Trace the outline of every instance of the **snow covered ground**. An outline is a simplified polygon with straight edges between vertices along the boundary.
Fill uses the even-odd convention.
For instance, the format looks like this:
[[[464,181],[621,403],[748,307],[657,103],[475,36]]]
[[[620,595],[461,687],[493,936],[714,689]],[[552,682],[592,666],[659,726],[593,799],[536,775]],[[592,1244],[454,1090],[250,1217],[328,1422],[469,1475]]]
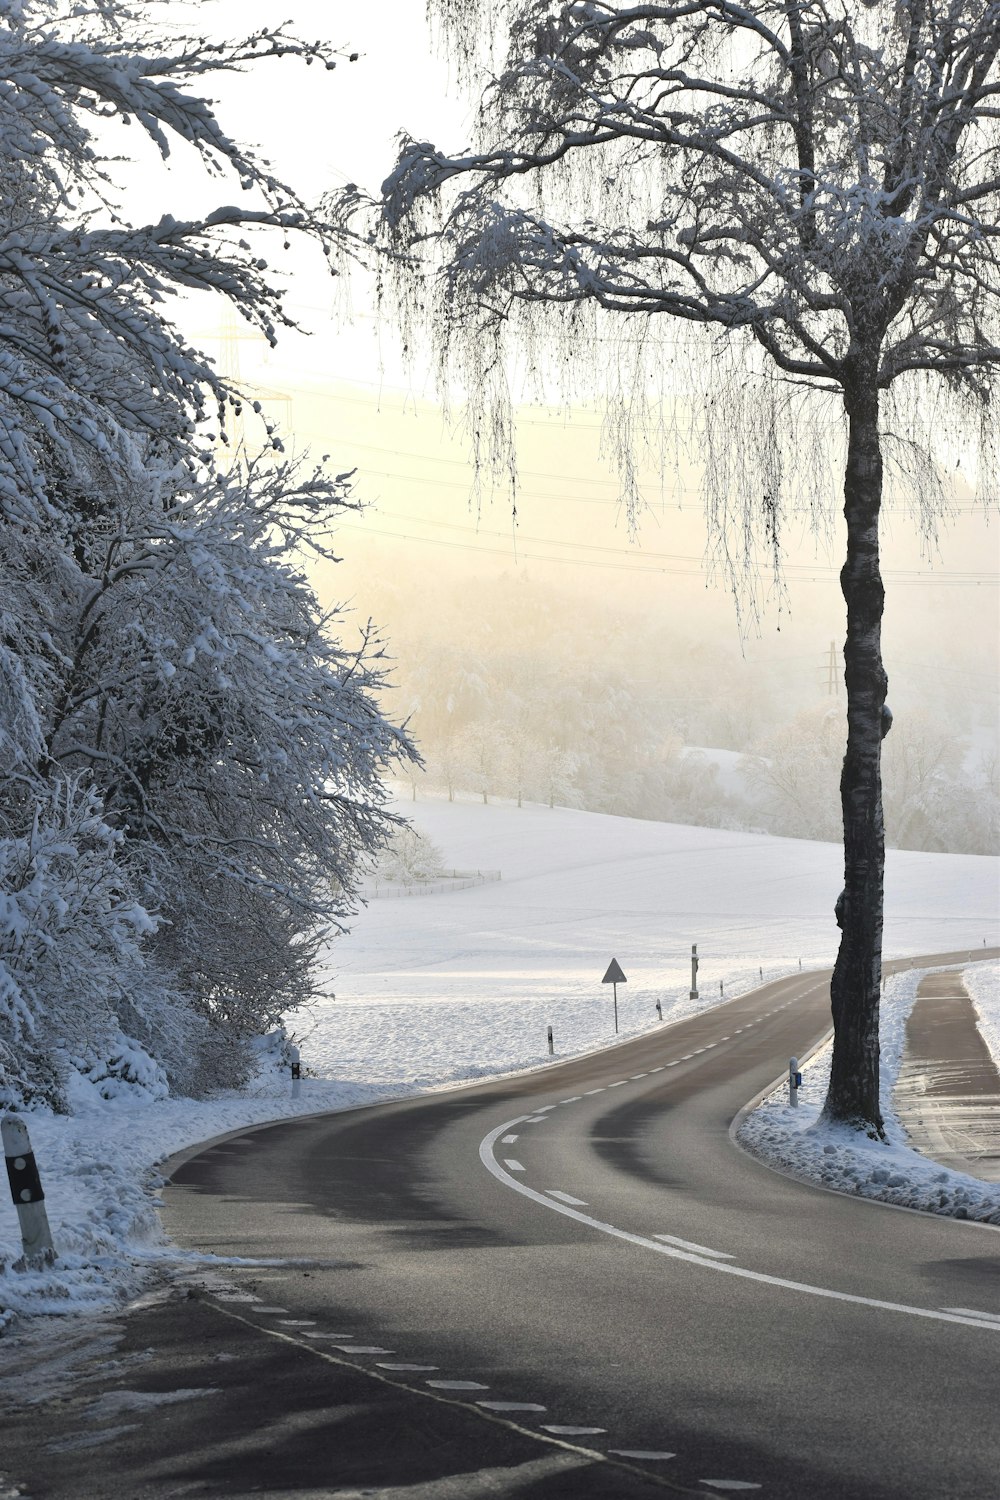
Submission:
[[[164,1241],[155,1211],[156,1162],[194,1143],[241,1126],[294,1113],[340,1108],[545,1063],[547,1025],[554,1028],[557,1057],[613,1041],[611,989],[599,981],[614,956],[629,978],[617,991],[622,1036],[657,1025],[656,1000],[666,1022],[708,1005],[746,990],[778,974],[832,963],[837,933],[830,912],[840,884],[841,854],[835,846],[607,817],[570,810],[423,800],[399,806],[442,849],[448,867],[501,870],[503,879],[466,889],[374,900],[329,955],[329,999],[290,1018],[308,1075],[296,1102],[271,1052],[253,1089],[205,1101],[120,1099],[108,1104],[81,1082],[74,1116],[27,1115],[59,1255],[57,1266],[34,1273],[10,1269],[19,1253],[16,1213],[0,1194],[0,1326],[16,1313],[69,1311],[112,1303],[136,1292],[156,1269],[185,1258]],[[891,852],[887,864],[886,956],[981,946],[998,942],[996,862],[985,858]],[[1000,1050],[1000,996],[984,983],[973,995],[984,1009],[984,1034]],[[690,947],[699,946],[701,1001],[689,1001]],[[906,975],[886,1014],[900,1014],[917,976]],[[820,1088],[818,1071],[803,1090],[807,1100]]]
[[[770,1165],[838,1191],[915,1209],[1000,1225],[1000,1186],[946,1168],[913,1152],[894,1111],[892,1093],[903,1055],[906,1022],[923,975],[934,970],[910,970],[889,977],[880,1009],[880,1099],[888,1144],[875,1141],[860,1142],[857,1133],[825,1124],[819,1119],[829,1080],[831,1049],[828,1043],[802,1067],[803,1081],[797,1108],[789,1106],[787,1085],[780,1086],[746,1117],[735,1133],[738,1144]],[[1000,1060],[1000,965],[994,961],[971,964],[964,972],[964,982],[979,1016],[980,1027],[995,1059]]]

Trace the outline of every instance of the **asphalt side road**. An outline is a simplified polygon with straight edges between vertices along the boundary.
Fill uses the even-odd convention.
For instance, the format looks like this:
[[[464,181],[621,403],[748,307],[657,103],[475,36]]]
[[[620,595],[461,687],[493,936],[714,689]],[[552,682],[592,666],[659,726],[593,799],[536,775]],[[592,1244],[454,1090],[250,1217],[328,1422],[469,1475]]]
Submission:
[[[67,1385],[41,1344],[21,1398],[0,1378],[0,1497],[243,1495],[477,1500],[477,1496],[606,1497],[756,1493],[785,1500],[994,1500],[1000,1493],[1000,1442],[995,1417],[1000,1341],[1000,1240],[996,1229],[914,1214],[818,1191],[775,1173],[733,1147],[727,1133],[732,1116],[829,1028],[828,975],[796,975],[641,1039],[535,1073],[389,1105],[247,1130],[180,1159],[164,1198],[167,1229],[182,1246],[224,1259],[212,1273],[188,1274],[123,1318],[68,1338],[64,1360],[79,1372]]]

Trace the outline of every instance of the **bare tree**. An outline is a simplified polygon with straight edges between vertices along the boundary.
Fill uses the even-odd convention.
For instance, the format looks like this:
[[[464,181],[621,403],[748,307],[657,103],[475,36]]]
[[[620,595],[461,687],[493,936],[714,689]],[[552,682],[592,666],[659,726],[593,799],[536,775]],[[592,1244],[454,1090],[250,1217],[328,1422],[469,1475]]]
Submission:
[[[694,356],[713,371],[701,436],[725,546],[728,521],[780,557],[783,510],[807,471],[814,499],[827,485],[831,445],[846,436],[843,478],[848,551],[841,576],[847,616],[845,659],[849,729],[841,781],[846,878],[836,911],[842,931],[832,986],[835,1047],[826,1115],[879,1135],[878,1040],[884,849],[880,772],[881,742],[891,721],[879,638],[884,599],[878,556],[884,458],[917,464],[919,505],[933,508],[936,466],[914,430],[957,440],[959,417],[985,415],[1000,354],[997,323],[1000,162],[996,134],[1000,0],[683,0],[635,4],[625,0],[429,0],[432,13],[472,77],[477,39],[485,37],[495,71],[481,101],[475,149],[451,156],[408,138],[383,192],[382,231],[411,264],[435,268],[424,297],[408,296],[435,324],[445,373],[473,393],[472,432],[479,462],[514,471],[507,351],[516,336],[529,373],[545,365],[541,312],[560,312],[562,337],[548,343],[557,363],[573,368],[583,360],[621,377],[610,408],[627,496],[634,501],[641,439],[663,415],[635,381],[673,355],[651,332],[662,315],[692,329]],[[723,403],[725,371],[734,372],[724,432],[710,418]],[[980,463],[993,455],[983,424],[973,423]],[[693,324],[715,334],[714,344],[693,340]],[[894,412],[918,418],[900,429]]]

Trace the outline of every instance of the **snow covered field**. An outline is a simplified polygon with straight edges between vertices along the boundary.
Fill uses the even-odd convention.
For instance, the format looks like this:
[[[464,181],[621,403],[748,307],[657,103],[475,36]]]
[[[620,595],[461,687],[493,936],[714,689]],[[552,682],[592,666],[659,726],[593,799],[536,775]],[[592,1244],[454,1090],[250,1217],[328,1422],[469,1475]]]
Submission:
[[[618,991],[621,1034],[635,1033],[657,1023],[656,1000],[668,1022],[695,1008],[688,998],[691,943],[699,946],[701,1007],[734,995],[778,974],[832,963],[837,932],[831,915],[842,866],[836,846],[620,819],[568,810],[423,801],[398,807],[441,848],[449,867],[500,870],[502,879],[462,890],[374,900],[330,953],[329,1000],[289,1019],[309,1075],[296,1102],[272,1055],[251,1092],[204,1101],[120,1099],[109,1105],[81,1083],[74,1117],[28,1116],[60,1260],[52,1269],[22,1274],[8,1268],[19,1253],[16,1214],[8,1200],[0,1203],[0,1324],[17,1312],[57,1312],[107,1304],[137,1291],[156,1267],[184,1259],[163,1240],[154,1208],[155,1164],[176,1151],[218,1133],[287,1114],[339,1108],[546,1062],[546,1025],[553,1025],[558,1057],[613,1041],[611,990],[599,982],[614,955],[629,979]],[[982,857],[890,852],[887,867],[886,957],[995,944],[998,934],[997,862]],[[995,1049],[1000,1041],[1000,998],[985,984],[973,993],[990,1014],[983,1030]],[[886,1011],[901,1040],[903,1008],[915,977],[906,974]],[[819,1073],[804,1091],[809,1098],[820,1088]]]
[[[358,1077],[354,1061],[364,1058],[365,1079],[412,1085],[531,1065],[543,1059],[546,1025],[554,1026],[557,1053],[606,1042],[612,1027],[611,992],[600,981],[614,955],[629,979],[618,991],[621,1031],[634,1032],[653,1023],[658,998],[666,1021],[689,1013],[691,944],[698,943],[702,1004],[718,1000],[720,979],[729,998],[770,977],[797,969],[833,965],[838,935],[831,911],[841,884],[843,852],[835,845],[611,817],[567,809],[439,800],[400,803],[397,809],[442,849],[449,867],[500,870],[503,879],[451,895],[433,894],[373,901],[333,953],[329,988],[338,998],[293,1022],[307,1064],[326,1076]],[[890,851],[887,858],[884,956],[980,947],[999,940],[997,861],[982,857]]]

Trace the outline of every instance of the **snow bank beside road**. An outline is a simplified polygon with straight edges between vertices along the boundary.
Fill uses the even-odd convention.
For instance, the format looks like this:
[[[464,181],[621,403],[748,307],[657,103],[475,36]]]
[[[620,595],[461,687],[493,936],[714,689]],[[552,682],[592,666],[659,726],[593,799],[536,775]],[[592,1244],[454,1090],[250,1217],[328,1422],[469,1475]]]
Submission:
[[[18,1314],[72,1313],[114,1305],[138,1293],[158,1267],[183,1261],[186,1257],[167,1241],[161,1229],[154,1193],[164,1180],[154,1171],[155,1164],[199,1141],[249,1125],[282,1117],[373,1102],[399,1091],[328,1080],[303,1080],[301,1099],[292,1101],[287,1077],[269,1067],[249,1094],[231,1093],[211,1101],[171,1099],[151,1103],[121,1098],[70,1117],[37,1112],[23,1113],[40,1170],[48,1215],[58,1256],[55,1266],[27,1272],[13,1271],[12,1264],[21,1253],[16,1213],[5,1190],[0,1211],[0,1330]]]
[[[1000,1070],[1000,965],[990,964],[978,964],[967,969],[964,974],[965,987],[977,1012],[979,1029],[994,1060]]]
[[[955,1172],[914,1152],[893,1111],[893,1090],[902,1059],[906,1024],[921,979],[932,970],[912,970],[889,976],[881,1006],[880,1044],[881,1050],[880,1099],[888,1143],[860,1141],[855,1132],[828,1125],[819,1119],[829,1080],[831,1047],[828,1043],[805,1065],[797,1109],[789,1106],[787,1084],[776,1089],[744,1119],[735,1136],[740,1145],[767,1164],[824,1187],[877,1201],[1000,1226],[1000,1186]],[[967,966],[962,978],[980,1016],[980,1024],[995,1059],[1000,1059],[1000,967],[993,961]]]

